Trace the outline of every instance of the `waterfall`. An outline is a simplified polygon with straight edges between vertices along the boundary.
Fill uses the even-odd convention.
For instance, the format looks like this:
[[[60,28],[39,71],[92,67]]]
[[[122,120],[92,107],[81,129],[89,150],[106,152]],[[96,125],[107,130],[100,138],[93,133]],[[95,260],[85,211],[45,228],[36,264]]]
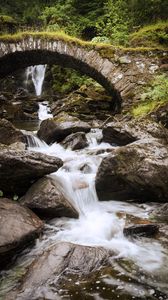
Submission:
[[[41,121],[46,119],[48,118],[52,118],[53,116],[50,111],[50,108],[47,101],[43,101],[45,102],[39,103],[38,117],[40,121],[41,119]]]
[[[31,66],[26,69],[26,81],[27,83],[29,79],[31,79],[34,85],[36,94],[38,96],[40,96],[42,92],[42,88],[44,80],[46,68],[46,65],[34,65],[36,66]]]
[[[29,150],[43,153],[61,158],[65,164],[56,172],[49,175],[60,186],[69,200],[79,212],[79,219],[63,219],[61,225],[59,225],[61,221],[56,218],[52,222],[49,227],[46,237],[42,242],[38,244],[38,247],[47,247],[49,242],[66,241],[82,245],[93,246],[100,246],[112,250],[115,254],[115,258],[125,258],[130,259],[141,268],[149,272],[152,272],[161,266],[163,261],[164,256],[162,246],[157,241],[129,240],[124,236],[123,231],[126,219],[117,214],[118,211],[124,215],[133,213],[137,217],[146,218],[146,211],[140,208],[127,203],[114,201],[106,201],[102,202],[98,200],[95,188],[95,178],[97,170],[103,158],[108,153],[97,154],[96,150],[110,148],[111,152],[114,147],[106,143],[101,143],[102,131],[93,129],[87,136],[89,146],[83,150],[77,151],[73,151],[69,149],[64,149],[62,145],[55,143],[51,145],[47,145],[36,137],[35,140],[32,136],[28,138],[29,146]]]
[[[37,136],[34,135],[29,133],[30,134],[26,134],[24,130],[23,132],[26,138],[27,145],[29,149],[33,148],[34,149],[35,147],[39,148],[39,147],[43,149],[44,148],[48,149],[47,148],[49,147],[45,142],[40,140]]]

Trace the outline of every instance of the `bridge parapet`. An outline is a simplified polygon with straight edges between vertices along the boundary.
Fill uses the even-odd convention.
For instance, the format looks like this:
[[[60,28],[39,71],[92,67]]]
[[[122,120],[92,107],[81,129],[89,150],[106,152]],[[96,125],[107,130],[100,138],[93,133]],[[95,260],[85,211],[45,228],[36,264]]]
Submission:
[[[120,109],[121,101],[134,101],[138,92],[147,81],[151,80],[153,74],[158,71],[163,59],[167,55],[167,51],[148,49],[125,49],[115,48],[109,45],[98,45],[87,42],[83,42],[79,40],[71,38],[59,38],[59,36],[50,34],[44,38],[42,33],[22,34],[19,36],[0,37],[0,79],[20,68],[25,68],[31,65],[42,64],[57,64],[66,67],[72,68],[82,73],[87,75],[95,80],[105,88],[113,97],[114,108],[118,110]]]

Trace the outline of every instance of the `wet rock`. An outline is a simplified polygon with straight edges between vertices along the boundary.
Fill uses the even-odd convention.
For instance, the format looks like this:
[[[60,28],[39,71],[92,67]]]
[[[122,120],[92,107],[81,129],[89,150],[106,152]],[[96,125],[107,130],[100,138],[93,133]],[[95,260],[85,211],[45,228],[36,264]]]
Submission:
[[[4,144],[9,145],[16,142],[25,142],[25,138],[22,132],[14,127],[11,122],[10,122],[5,119],[1,119],[0,122],[0,143]]]
[[[151,217],[162,222],[164,222],[168,223],[168,203],[164,203],[166,204],[161,205],[157,208],[151,213]]]
[[[77,150],[82,149],[88,146],[88,144],[86,136],[84,132],[78,132],[67,136],[62,142],[61,144],[66,148],[70,148],[72,150]]]
[[[105,158],[103,160],[99,167],[96,177],[96,189],[100,200],[114,199],[119,200],[127,200],[131,198],[136,198],[140,200],[166,202],[168,201],[168,147],[160,143],[160,140],[156,139],[146,139],[118,148]]]
[[[20,203],[23,205],[28,207],[37,213],[46,217],[67,217],[78,218],[79,215],[77,211],[73,205],[72,205],[71,201],[65,193],[60,183],[57,181],[51,178],[44,177],[33,184],[24,196],[20,199]]]
[[[90,165],[86,163],[85,163],[81,165],[79,169],[82,173],[87,174],[92,173],[92,169]]]
[[[17,98],[25,100],[25,99],[29,98],[29,94],[27,90],[28,89],[25,89],[21,87],[19,88],[18,88],[14,96],[14,98]]]
[[[96,272],[101,267],[109,265],[108,259],[110,254],[108,250],[100,247],[96,247],[82,246],[69,243],[65,242],[59,242],[44,251],[43,254],[36,258],[34,262],[29,267],[17,294],[14,298],[14,292],[9,293],[7,299],[16,299],[42,299],[40,298],[47,299],[47,294],[51,292],[54,297],[54,295],[52,292],[57,290],[60,283],[63,282],[67,275],[74,274],[78,278],[85,278],[92,273]]]
[[[52,112],[54,116],[54,117],[63,112],[65,112],[70,115],[74,116],[84,121],[89,122],[96,122],[96,121],[100,122],[100,120],[104,120],[108,117],[112,110],[112,101],[111,96],[107,95],[106,91],[100,86],[90,85],[91,86],[82,85],[78,90],[74,91],[64,98],[58,101],[55,101],[52,106]]]
[[[39,138],[43,140],[48,144],[50,144],[56,142],[60,142],[64,139],[69,135],[73,133],[80,132],[89,132],[90,130],[90,126],[85,122],[81,121],[77,118],[73,118],[69,116],[69,118],[65,119],[61,117],[58,119],[48,119],[41,122],[40,128],[37,134]]]
[[[26,104],[24,101],[23,106],[24,112],[30,114],[37,112],[38,112],[39,108],[39,107],[38,103],[36,99],[35,100],[33,99],[32,101],[31,97],[27,102],[26,100]]]
[[[1,144],[0,145],[0,150],[4,150],[5,149],[19,151],[26,150],[26,144],[25,144],[21,142],[16,142],[9,145]]]
[[[4,96],[6,95],[0,94],[0,105],[2,105],[8,101],[6,97]]]
[[[164,104],[162,105],[161,105],[150,114],[150,117],[157,122],[162,124],[162,125],[168,129],[168,104]]]
[[[156,235],[157,234],[159,230],[159,226],[155,224],[138,224],[140,225],[135,225],[124,228],[123,232],[126,237],[132,237],[136,238],[137,237],[152,237]]]
[[[41,231],[43,227],[43,222],[31,211],[27,208],[22,207],[17,203],[11,200],[4,198],[0,198],[0,265],[4,264],[5,257],[14,254],[14,250],[18,249],[34,239],[38,236]]]
[[[39,153],[33,152],[22,151],[18,151],[6,149],[2,149],[0,152],[0,189],[7,195],[14,195],[12,194],[22,195],[26,192],[33,182],[47,174],[57,171],[62,165],[61,159]]]
[[[130,134],[130,133],[125,130],[123,130],[123,127],[117,128],[115,123],[109,123],[111,124],[107,124],[105,128],[104,127],[102,132],[103,134],[103,142],[109,143],[111,144],[115,144],[119,146],[123,146],[133,142],[137,140]]]
[[[115,143],[116,144],[120,146],[123,146],[131,143],[135,141],[150,138],[156,138],[161,139],[168,143],[168,130],[166,129],[161,125],[154,122],[152,122],[148,120],[136,121],[137,120],[129,121],[120,121],[122,120],[118,121],[111,122],[105,125],[102,131],[103,137],[103,142],[107,142],[111,144]]]

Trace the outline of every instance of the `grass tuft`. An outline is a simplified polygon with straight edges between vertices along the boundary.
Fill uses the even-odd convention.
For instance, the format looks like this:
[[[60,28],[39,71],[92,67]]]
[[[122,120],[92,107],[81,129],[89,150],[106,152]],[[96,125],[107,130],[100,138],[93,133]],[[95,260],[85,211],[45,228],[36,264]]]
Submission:
[[[138,104],[132,111],[132,115],[135,117],[141,117],[151,113],[152,112],[156,110],[161,106],[167,103],[168,103],[168,77],[164,74],[163,74],[155,77],[153,81],[151,82],[150,86],[146,87],[145,91],[144,92],[141,96],[141,103]]]
[[[133,46],[138,46],[136,45],[142,46],[157,47],[159,46],[164,47],[168,47],[168,21],[163,22],[161,21],[154,24],[149,25],[142,28],[138,31],[131,34],[130,37],[130,41]]]
[[[43,40],[56,41],[60,40],[68,43],[77,45],[81,47],[85,47],[87,49],[93,49],[99,52],[102,57],[109,57],[107,58],[113,57],[114,53],[116,50],[122,52],[144,52],[160,50],[167,50],[160,46],[161,47],[148,47],[126,48],[119,46],[115,46],[108,44],[91,42],[82,40],[78,38],[70,36],[65,33],[61,31],[53,32],[46,32],[48,31],[40,32],[32,32],[27,31],[23,32],[19,32],[15,34],[11,35],[12,34],[5,34],[0,36],[0,42],[9,43],[16,43],[24,39],[32,37],[33,38],[38,38]]]

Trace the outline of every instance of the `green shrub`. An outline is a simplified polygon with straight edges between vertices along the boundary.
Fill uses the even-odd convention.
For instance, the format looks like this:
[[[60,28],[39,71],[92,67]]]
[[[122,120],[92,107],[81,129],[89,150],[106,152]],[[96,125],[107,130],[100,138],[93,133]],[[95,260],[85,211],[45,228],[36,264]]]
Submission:
[[[54,65],[51,70],[52,74],[53,82],[53,88],[54,92],[62,94],[66,94],[74,90],[79,88],[81,85],[85,84],[88,79],[88,77],[87,76],[83,76],[78,72],[74,70],[68,68],[64,68],[57,65]]]
[[[167,46],[168,46],[168,21],[166,22],[159,22],[155,24],[149,25],[142,28],[138,31],[130,35],[130,41],[132,45],[137,46],[153,46],[155,47],[160,45]]]
[[[94,43],[101,43],[110,44],[110,39],[105,36],[96,36],[98,37],[94,37],[91,41]]]
[[[154,110],[155,110],[160,106],[168,102],[168,76],[164,74],[154,77],[156,78],[152,81],[150,86],[146,88],[144,92],[141,97],[141,103],[133,109],[132,114],[136,117],[142,116],[148,114]]]
[[[5,15],[0,15],[0,32],[1,34],[6,33],[14,33],[16,31],[16,27],[17,23],[11,16]]]

